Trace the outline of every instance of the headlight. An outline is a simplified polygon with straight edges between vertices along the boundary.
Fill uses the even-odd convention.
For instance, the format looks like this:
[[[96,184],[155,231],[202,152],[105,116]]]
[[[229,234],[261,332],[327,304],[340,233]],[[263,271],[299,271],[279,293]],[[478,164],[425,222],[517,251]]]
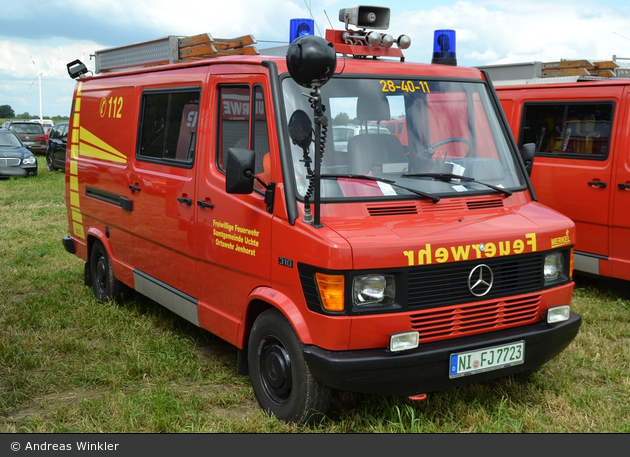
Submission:
[[[395,286],[394,277],[390,275],[368,275],[355,277],[353,281],[353,301],[355,306],[383,306],[393,304],[395,297]]]
[[[556,253],[550,254],[545,257],[544,266],[544,275],[545,285],[546,285],[559,279],[562,278],[564,270],[564,257],[560,251]]]
[[[22,161],[23,164],[31,165],[36,163],[36,159],[35,156],[31,155],[27,155]]]

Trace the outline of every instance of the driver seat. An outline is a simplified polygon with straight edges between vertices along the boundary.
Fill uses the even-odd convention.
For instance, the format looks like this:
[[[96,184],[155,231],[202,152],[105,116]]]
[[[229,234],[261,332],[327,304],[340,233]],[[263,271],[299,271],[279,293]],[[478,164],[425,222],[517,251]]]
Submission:
[[[357,118],[362,124],[361,128],[365,131],[354,136],[348,141],[347,150],[349,162],[349,173],[354,174],[371,174],[378,170],[384,164],[408,162],[407,154],[399,139],[393,134],[380,133],[380,122],[391,119],[389,104],[387,97],[383,96],[363,96],[358,98],[357,105]],[[376,121],[377,133],[373,134],[368,133],[368,121]]]

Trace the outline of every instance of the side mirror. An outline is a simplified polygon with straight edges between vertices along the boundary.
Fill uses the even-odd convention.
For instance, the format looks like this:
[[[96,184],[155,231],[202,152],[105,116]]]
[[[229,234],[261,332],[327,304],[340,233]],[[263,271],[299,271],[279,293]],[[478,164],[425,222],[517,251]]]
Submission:
[[[239,148],[228,148],[226,171],[226,192],[229,194],[250,194],[253,192],[254,184],[255,152],[251,150]]]
[[[530,177],[532,172],[536,146],[535,143],[527,143],[522,146],[521,152],[521,156],[528,174]]]

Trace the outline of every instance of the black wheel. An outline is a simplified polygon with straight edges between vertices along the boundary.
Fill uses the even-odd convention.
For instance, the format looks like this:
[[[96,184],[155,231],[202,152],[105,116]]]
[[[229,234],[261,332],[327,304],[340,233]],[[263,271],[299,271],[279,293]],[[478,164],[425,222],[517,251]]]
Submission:
[[[320,421],[326,413],[332,399],[332,389],[318,382],[311,374],[303,356],[302,345],[291,326],[281,313],[274,308],[262,313],[256,320],[251,331],[248,352],[249,370],[255,394],[262,409],[287,422],[310,423]]]
[[[115,278],[109,257],[107,251],[101,241],[97,240],[93,244],[90,261],[90,271],[92,284],[95,296],[101,301],[106,301],[118,298],[121,292],[121,283]]]
[[[46,164],[47,170],[52,172],[53,171],[55,170],[53,163],[52,154],[49,152],[47,152],[46,155]]]

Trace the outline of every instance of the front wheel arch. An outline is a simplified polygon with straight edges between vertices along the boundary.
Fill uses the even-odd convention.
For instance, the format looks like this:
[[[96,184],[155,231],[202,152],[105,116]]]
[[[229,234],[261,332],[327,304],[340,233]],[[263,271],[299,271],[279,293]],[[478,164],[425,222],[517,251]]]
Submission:
[[[265,310],[271,308],[277,309],[292,325],[300,341],[304,344],[315,344],[308,326],[300,310],[292,300],[283,293],[268,286],[259,286],[252,291],[248,298],[247,310],[239,327],[236,341],[236,345],[240,348],[246,348],[253,324],[257,317]]]

